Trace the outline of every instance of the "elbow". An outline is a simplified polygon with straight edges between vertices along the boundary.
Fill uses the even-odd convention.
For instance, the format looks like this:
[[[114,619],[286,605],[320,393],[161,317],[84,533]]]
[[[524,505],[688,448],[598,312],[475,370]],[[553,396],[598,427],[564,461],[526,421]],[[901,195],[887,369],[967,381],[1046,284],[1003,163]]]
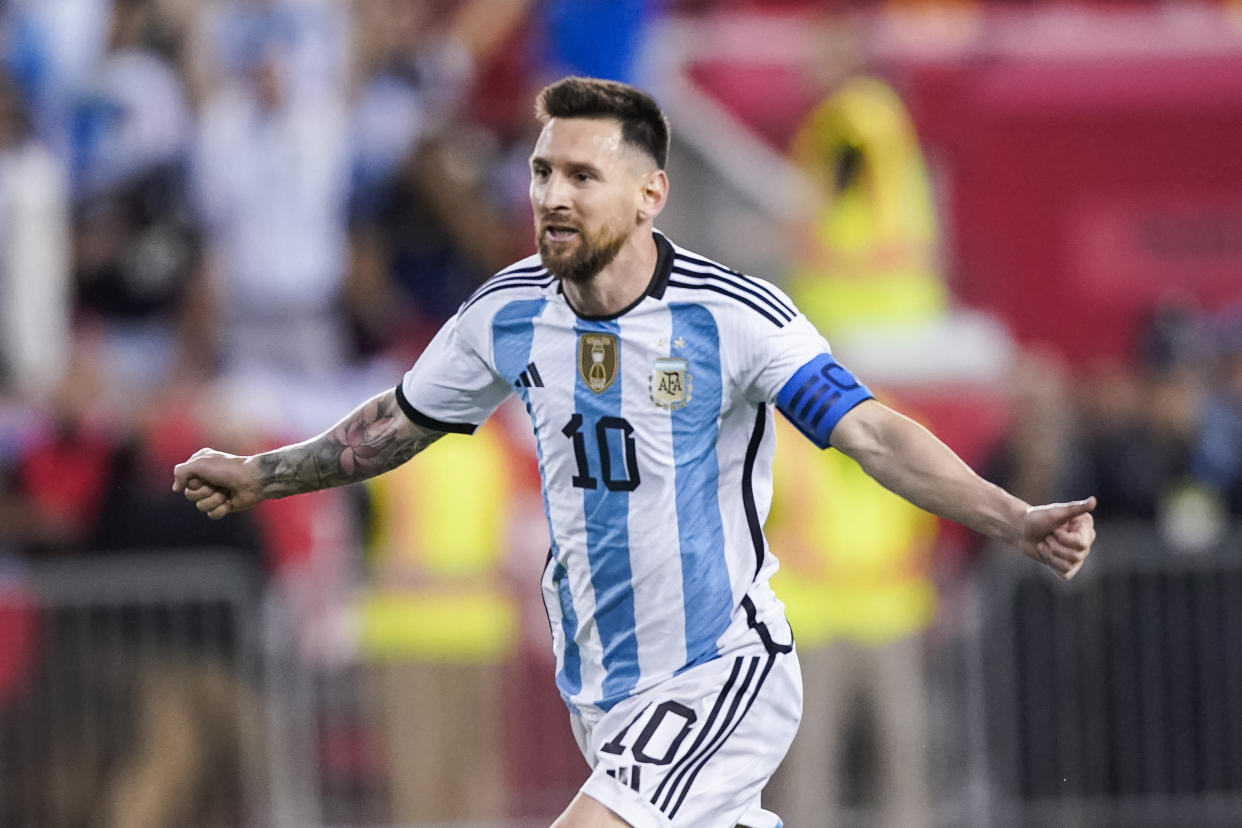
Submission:
[[[894,420],[901,417],[895,411],[874,400],[867,400],[847,412],[835,426],[830,436],[829,444],[857,462],[868,472],[880,464],[890,452],[893,444],[892,431]]]

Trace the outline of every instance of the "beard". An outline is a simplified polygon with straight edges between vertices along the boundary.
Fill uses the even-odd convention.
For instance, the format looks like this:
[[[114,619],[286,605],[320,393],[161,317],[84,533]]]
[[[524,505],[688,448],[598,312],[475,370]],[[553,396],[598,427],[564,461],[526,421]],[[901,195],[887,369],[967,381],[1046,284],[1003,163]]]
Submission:
[[[615,259],[629,237],[622,229],[605,226],[597,236],[591,238],[582,228],[578,228],[578,244],[567,251],[557,252],[556,248],[564,246],[549,241],[545,232],[541,229],[537,236],[537,247],[543,264],[554,277],[579,284],[589,282]]]

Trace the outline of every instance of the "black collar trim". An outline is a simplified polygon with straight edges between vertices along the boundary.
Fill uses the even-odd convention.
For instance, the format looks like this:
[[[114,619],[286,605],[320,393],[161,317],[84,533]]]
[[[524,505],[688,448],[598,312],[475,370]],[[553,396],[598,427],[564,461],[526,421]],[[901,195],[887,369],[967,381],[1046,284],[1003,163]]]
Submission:
[[[646,294],[656,299],[662,299],[671,275],[675,256],[672,244],[660,232],[652,232],[658,251],[658,256],[653,277]]]
[[[579,313],[565,297],[566,302],[579,318],[588,321],[607,321],[618,318],[632,310],[649,296],[658,300],[662,299],[671,276],[675,257],[673,246],[660,232],[653,231],[652,235],[657,248],[657,261],[647,290],[628,306],[615,313],[603,315],[587,315]],[[557,290],[563,295],[563,287],[558,279]]]

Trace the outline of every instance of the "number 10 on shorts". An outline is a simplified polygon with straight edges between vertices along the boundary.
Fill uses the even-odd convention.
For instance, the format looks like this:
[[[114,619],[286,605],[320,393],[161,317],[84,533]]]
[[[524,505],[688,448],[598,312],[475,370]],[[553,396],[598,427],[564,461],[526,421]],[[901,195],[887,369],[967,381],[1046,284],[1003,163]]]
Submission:
[[[629,747],[630,751],[636,762],[657,765],[669,765],[697,719],[695,711],[676,701],[668,700],[658,705],[645,726]],[[601,752],[620,756],[627,750],[626,738],[637,721],[642,718],[641,713],[611,740],[600,748]]]

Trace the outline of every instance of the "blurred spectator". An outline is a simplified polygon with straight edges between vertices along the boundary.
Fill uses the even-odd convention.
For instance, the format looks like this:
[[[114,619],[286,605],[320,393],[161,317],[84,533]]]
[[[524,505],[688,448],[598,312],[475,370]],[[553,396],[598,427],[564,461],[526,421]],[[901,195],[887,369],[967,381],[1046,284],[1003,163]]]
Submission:
[[[93,84],[79,97],[75,112],[75,155],[79,196],[75,232],[77,304],[83,322],[102,350],[108,388],[120,399],[148,396],[173,378],[201,378],[209,369],[210,355],[202,349],[204,317],[199,240],[189,213],[185,189],[185,169],[192,131],[184,88],[173,64],[146,39],[156,28],[152,3],[123,0],[116,7],[110,47]]]
[[[74,95],[72,121],[75,182],[77,191],[89,195],[115,188],[156,168],[174,166],[183,162],[191,134],[190,119],[184,88],[174,64],[153,48],[147,37],[155,28],[154,8],[150,0],[116,0],[106,53],[102,56],[88,82]]]
[[[1165,539],[1174,549],[1197,550],[1216,542],[1224,528],[1221,495],[1199,476],[1193,460],[1203,427],[1206,396],[1202,320],[1197,310],[1172,306],[1155,308],[1140,339],[1135,370],[1115,376],[1111,394],[1104,383],[1083,382],[1085,479],[1075,485],[1075,491],[1097,491],[1102,510],[1098,518],[1154,520]]]
[[[1173,551],[1203,551],[1222,538],[1241,468],[1236,389],[1230,366],[1235,365],[1229,347],[1221,348],[1215,371],[1209,370],[1207,327],[1203,315],[1195,308],[1172,305],[1154,308],[1140,336],[1133,365],[1105,363],[1081,369],[1072,376],[1047,356],[1027,355],[1019,362],[1013,378],[1013,417],[1005,438],[988,465],[987,476],[1029,500],[1068,500],[1098,492],[1097,519],[1152,521]]]
[[[515,652],[519,637],[519,607],[505,576],[506,564],[521,533],[511,527],[538,517],[523,508],[539,504],[533,459],[519,450],[507,432],[507,416],[491,419],[469,440],[448,437],[425,454],[426,462],[409,464],[366,483],[371,498],[368,550],[372,577],[363,605],[363,650],[377,665],[377,707],[387,755],[393,821],[403,824],[439,823],[464,818],[476,821],[500,820],[508,814],[503,741],[506,727],[502,669]]]
[[[363,350],[393,347],[413,348],[449,316],[479,283],[528,247],[526,225],[514,223],[495,195],[492,175],[502,155],[498,136],[471,116],[468,104],[480,67],[486,67],[509,42],[527,3],[465,0],[436,15],[429,4],[399,0],[369,0],[357,4],[354,53],[356,58],[351,127],[354,148],[351,208],[352,265],[347,297]]]
[[[0,394],[34,400],[54,389],[66,371],[69,350],[68,193],[64,168],[52,152],[32,135],[29,111],[16,84],[10,76],[0,71]]]
[[[4,35],[5,60],[31,103],[33,124],[38,135],[59,153],[67,153],[71,143],[71,105],[78,90],[89,84],[108,45],[114,0],[11,0],[2,11],[6,25]]]
[[[226,379],[253,391],[258,425],[280,421],[294,431],[319,425],[326,409],[338,411],[342,406],[335,395],[350,354],[339,302],[347,268],[346,206],[348,191],[348,150],[344,102],[339,87],[308,88],[294,82],[296,44],[276,22],[255,45],[244,65],[244,77],[214,90],[204,106],[195,158],[195,190],[206,236],[210,284],[219,321],[215,343]]]
[[[109,484],[110,468],[116,441],[112,429],[93,404],[100,391],[99,372],[91,356],[79,347],[64,377],[44,406],[31,410],[7,463],[0,493],[0,512],[5,518],[0,524],[6,544],[21,554],[35,559],[87,551]]]
[[[931,578],[932,553],[937,537],[937,519],[871,481],[851,459],[831,449],[816,454],[804,451],[799,433],[782,418],[777,421],[779,449],[774,462],[773,505],[765,529],[782,566],[772,581],[794,628],[806,692],[802,723],[789,753],[764,793],[764,800],[791,825],[835,825],[843,822],[848,805],[875,806],[878,825],[906,828],[930,824],[931,802],[928,707],[923,634],[934,617],[938,594]]]
[[[1236,520],[1242,519],[1242,313],[1225,314],[1216,324],[1214,364],[1211,368],[1213,380],[1203,409],[1202,426],[1192,460],[1193,474],[1222,499],[1231,517]]]
[[[339,92],[347,72],[349,5],[335,0],[206,0],[197,4],[189,69],[196,100],[205,101],[216,91],[247,79],[253,72],[256,59],[276,42],[281,45],[285,90],[290,97],[316,99]]]

